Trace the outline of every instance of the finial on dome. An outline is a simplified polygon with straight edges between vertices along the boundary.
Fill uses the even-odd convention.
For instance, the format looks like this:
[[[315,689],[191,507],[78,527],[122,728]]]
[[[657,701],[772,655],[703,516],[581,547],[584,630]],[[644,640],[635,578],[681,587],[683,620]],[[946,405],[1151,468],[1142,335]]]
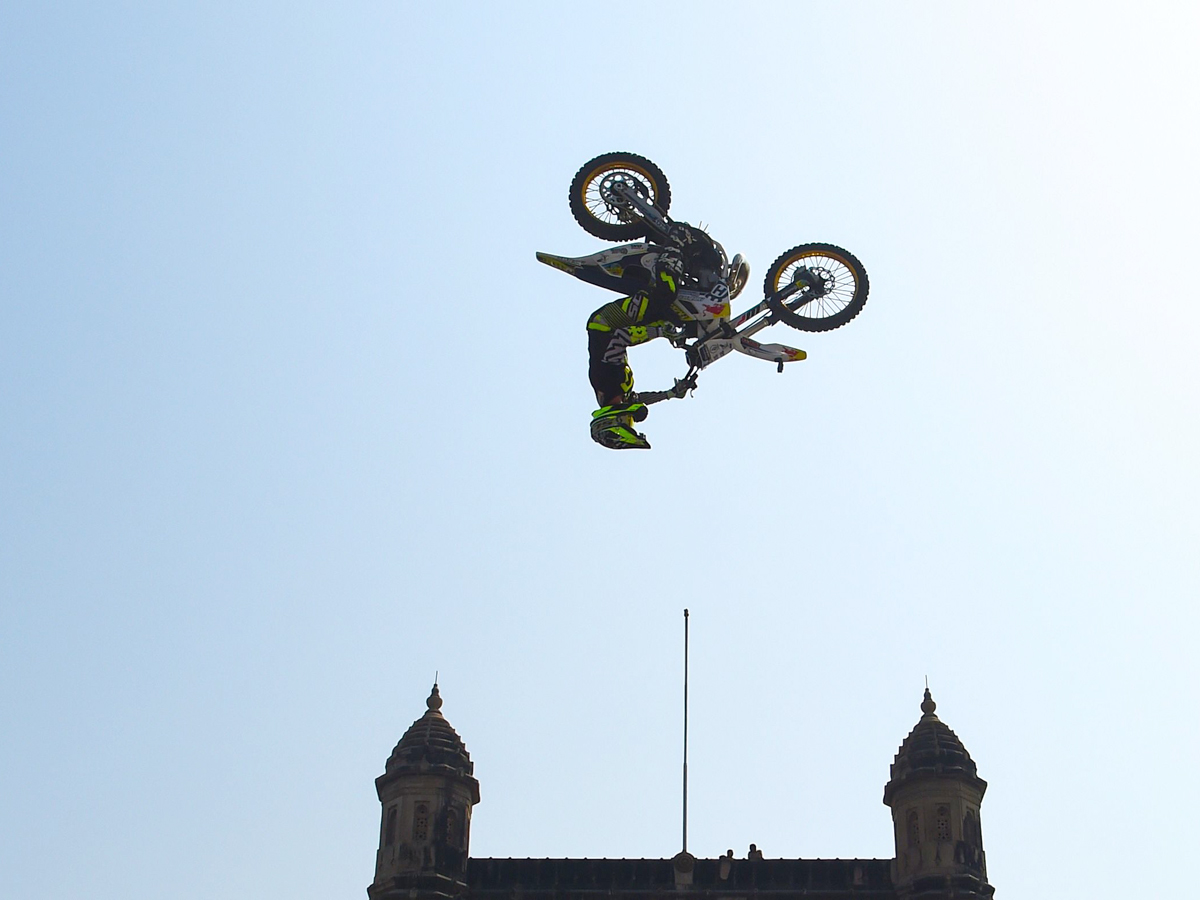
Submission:
[[[427,708],[431,711],[439,711],[443,703],[439,690],[437,682],[435,681],[430,695],[427,701]]]
[[[932,715],[936,709],[936,704],[932,698],[929,688],[926,686],[924,693],[924,698],[920,707],[923,713],[927,715]]]

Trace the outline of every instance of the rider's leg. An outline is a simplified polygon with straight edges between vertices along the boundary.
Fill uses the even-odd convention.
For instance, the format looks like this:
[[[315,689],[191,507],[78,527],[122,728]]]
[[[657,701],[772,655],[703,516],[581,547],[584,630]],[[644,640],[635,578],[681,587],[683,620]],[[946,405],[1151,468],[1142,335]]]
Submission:
[[[627,401],[632,391],[632,374],[628,367],[627,348],[660,337],[663,329],[657,325],[651,326],[631,325],[627,327],[613,327],[604,319],[609,307],[603,307],[593,315],[588,325],[589,339],[589,379],[597,395],[598,401],[601,405]]]
[[[590,430],[592,438],[606,447],[613,449],[650,448],[645,436],[635,431],[632,425],[645,419],[648,411],[644,405],[630,402],[633,388],[633,374],[628,364],[625,350],[629,343],[629,333],[623,329],[613,329],[595,318],[589,323],[589,380],[601,407],[593,413]]]
[[[589,329],[589,379],[599,405],[606,406],[625,403],[627,393],[632,387],[632,374],[623,355],[618,360],[610,362],[606,359],[612,338],[612,333]]]

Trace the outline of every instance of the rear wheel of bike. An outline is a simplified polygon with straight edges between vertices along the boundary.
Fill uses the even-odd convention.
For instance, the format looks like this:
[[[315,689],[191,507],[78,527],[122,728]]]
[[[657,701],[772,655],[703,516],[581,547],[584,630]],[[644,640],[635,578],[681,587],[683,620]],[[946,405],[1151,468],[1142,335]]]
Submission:
[[[798,280],[810,286],[800,293],[781,301],[767,302],[778,319],[802,331],[821,332],[841,327],[856,317],[866,303],[869,287],[867,275],[861,263],[848,251],[829,244],[811,243],[797,246],[787,251],[775,260],[766,273],[764,287],[767,298]]]
[[[670,187],[664,174],[653,162],[635,154],[618,152],[601,155],[585,164],[572,179],[569,198],[571,211],[583,229],[594,236],[611,241],[631,241],[644,236],[648,228],[637,212],[621,202],[620,197],[612,192],[613,185],[622,182],[665,215],[670,205]]]

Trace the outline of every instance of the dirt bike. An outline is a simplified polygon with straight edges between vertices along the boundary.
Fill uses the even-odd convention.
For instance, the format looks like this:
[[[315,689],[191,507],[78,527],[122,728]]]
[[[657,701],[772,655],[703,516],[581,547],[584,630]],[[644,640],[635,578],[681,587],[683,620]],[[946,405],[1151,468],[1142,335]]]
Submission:
[[[862,264],[846,250],[824,243],[803,243],[784,252],[768,268],[764,282],[764,300],[732,318],[729,302],[739,295],[749,279],[749,266],[739,253],[730,260],[720,244],[707,237],[719,256],[719,263],[701,272],[689,271],[672,307],[684,326],[667,334],[672,343],[686,352],[690,370],[670,391],[638,393],[640,402],[649,404],[680,395],[695,387],[697,373],[732,351],[775,363],[781,374],[785,363],[806,359],[806,351],[775,343],[758,343],[752,336],[779,322],[803,331],[822,332],[841,327],[858,315],[867,300],[869,282]],[[633,241],[588,256],[573,258],[537,252],[537,260],[597,286],[630,296],[644,286],[658,252],[678,244],[680,228],[695,230],[667,216],[671,200],[670,185],[660,168],[648,159],[629,153],[607,153],[588,162],[577,172],[570,186],[569,206],[579,225],[592,236],[611,241]]]

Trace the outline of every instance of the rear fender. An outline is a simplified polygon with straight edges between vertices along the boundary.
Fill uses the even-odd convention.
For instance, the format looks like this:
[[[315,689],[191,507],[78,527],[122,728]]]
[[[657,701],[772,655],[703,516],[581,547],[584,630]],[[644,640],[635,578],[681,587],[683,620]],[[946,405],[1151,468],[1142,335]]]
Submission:
[[[599,287],[625,294],[632,294],[641,289],[648,283],[650,275],[646,262],[652,262],[650,245],[642,241],[603,250],[595,254],[574,258],[539,252],[535,253],[538,261]]]

